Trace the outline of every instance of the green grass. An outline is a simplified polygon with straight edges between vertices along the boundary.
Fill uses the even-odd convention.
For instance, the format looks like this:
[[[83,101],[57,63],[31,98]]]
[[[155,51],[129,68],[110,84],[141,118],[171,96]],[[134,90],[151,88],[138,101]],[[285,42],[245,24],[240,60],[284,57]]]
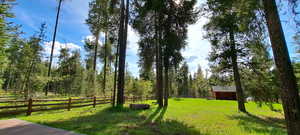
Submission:
[[[73,109],[70,111],[63,110],[43,112],[37,112],[28,117],[20,115],[15,117],[20,119],[55,127],[90,135],[283,135],[287,134],[284,127],[283,113],[270,111],[266,106],[259,108],[256,104],[251,102],[246,104],[246,107],[249,113],[247,114],[237,112],[237,103],[234,101],[223,101],[200,99],[185,99],[170,99],[168,108],[162,108],[160,109],[150,101],[147,102],[152,105],[150,110],[140,111],[129,110],[128,108],[120,109],[114,109],[109,107],[110,105],[97,106],[96,108],[88,107]],[[281,109],[281,105],[275,105],[275,109]],[[5,117],[3,119],[7,119],[10,117]]]

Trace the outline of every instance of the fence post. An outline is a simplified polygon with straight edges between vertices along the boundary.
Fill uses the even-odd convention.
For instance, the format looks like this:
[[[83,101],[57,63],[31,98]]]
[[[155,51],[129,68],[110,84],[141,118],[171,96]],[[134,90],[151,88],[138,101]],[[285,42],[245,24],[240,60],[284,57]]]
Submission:
[[[32,105],[33,101],[31,97],[28,101],[28,106],[27,104],[28,107],[27,112],[27,116],[31,115],[32,111]]]
[[[132,95],[131,98],[129,97],[132,103],[134,103],[134,95]]]
[[[96,106],[96,96],[94,96],[93,99],[93,108],[97,107]]]
[[[71,96],[68,101],[68,108],[67,108],[69,112],[71,109]]]

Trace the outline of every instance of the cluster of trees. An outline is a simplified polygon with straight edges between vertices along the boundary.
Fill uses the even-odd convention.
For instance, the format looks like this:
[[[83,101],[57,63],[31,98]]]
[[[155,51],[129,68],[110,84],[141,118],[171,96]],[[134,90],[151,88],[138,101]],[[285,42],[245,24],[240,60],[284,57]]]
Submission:
[[[211,42],[212,48],[209,58],[214,77],[220,77],[226,80],[233,80],[237,89],[238,109],[242,112],[247,112],[244,104],[245,98],[245,89],[250,92],[247,93],[255,97],[256,100],[268,103],[278,101],[279,96],[281,97],[288,129],[288,134],[293,135],[299,134],[300,118],[300,102],[296,78],[293,70],[280,20],[277,6],[275,0],[263,0],[259,1],[253,0],[207,0],[203,7],[203,13],[208,17],[209,21],[204,27],[207,32],[206,38]],[[268,38],[270,40],[276,67],[274,67],[272,61],[268,55]],[[291,7],[293,13],[297,16],[296,8],[297,8],[297,1],[287,1]]]
[[[169,75],[171,79],[169,83],[170,92],[170,96],[173,97],[181,97],[200,98],[209,98],[211,95],[211,87],[209,83],[209,79],[206,72],[206,75],[202,70],[201,66],[199,65],[197,70],[196,72],[192,74],[189,70],[189,68],[187,62],[183,61],[179,66],[178,70],[171,70]]]
[[[21,32],[19,31],[19,27],[15,26],[7,27],[11,30],[8,34],[6,43],[3,45],[6,45],[5,50],[5,54],[7,61],[7,67],[3,71],[3,86],[5,90],[12,89],[17,89],[23,92],[26,98],[30,95],[30,90],[37,91],[41,91],[47,81],[44,77],[45,73],[46,63],[42,62],[42,52],[41,43],[43,40],[45,29],[45,24],[42,24],[39,32],[32,36],[28,39],[22,39],[20,36]]]
[[[190,85],[191,91],[190,93],[192,97],[200,98],[204,98],[211,97],[211,87],[210,78],[208,78],[208,71],[204,74],[203,70],[202,70],[200,65],[199,65],[196,73],[192,77],[190,74]]]
[[[239,110],[246,113],[246,109],[244,105],[245,93],[242,84],[242,79],[243,75],[246,79],[254,80],[252,82],[247,80],[248,89],[246,90],[270,91],[272,90],[267,88],[270,83],[266,74],[270,72],[272,62],[269,58],[265,41],[267,32],[262,20],[263,20],[261,12],[257,3],[251,1],[243,3],[238,3],[234,0],[227,1],[213,0],[209,0],[206,4],[202,11],[209,17],[209,22],[204,27],[207,32],[206,38],[211,42],[212,48],[212,52],[210,53],[209,60],[214,73],[224,74],[227,76],[233,76],[233,80],[237,90],[237,97],[239,105]],[[261,99],[256,94],[254,99]],[[243,74],[239,74],[243,69]],[[260,89],[257,87],[263,87]]]
[[[22,38],[23,33],[20,26],[12,24],[11,22],[6,22],[7,18],[11,18],[14,17],[12,13],[8,12],[12,5],[3,1],[1,4],[0,10],[1,16],[0,20],[1,24],[1,58],[1,67],[0,75],[1,73],[0,84],[1,88],[8,90],[12,89],[16,92],[21,92],[24,97],[27,98],[31,95],[32,91],[43,91],[49,79],[46,76],[47,63],[43,59],[43,49],[41,45],[44,41],[45,37],[46,24],[42,24],[39,30],[35,34],[31,36],[27,39]]]
[[[168,100],[171,83],[170,74],[171,76],[171,71],[177,71],[180,63],[182,62],[183,58],[181,54],[181,50],[186,46],[187,30],[188,25],[197,22],[197,12],[195,8],[196,0],[185,1],[181,1],[165,0],[167,1],[155,0],[150,1],[148,0],[136,0],[132,3],[134,11],[132,22],[132,27],[138,32],[140,36],[139,45],[139,50],[141,73],[142,74],[141,78],[145,79],[149,79],[149,75],[153,72],[155,62],[156,88],[157,101],[160,107],[168,105]]]
[[[5,45],[8,39],[8,31],[5,29],[7,26],[8,25],[5,20],[6,18],[13,17],[13,15],[12,14],[8,12],[9,7],[10,9],[9,5],[1,4],[0,9],[1,16],[0,19],[0,62],[1,60],[0,65],[1,63],[0,68],[1,68],[0,71],[1,75],[3,75],[4,71],[7,67],[7,62],[8,64],[7,57],[5,50],[6,45]],[[2,77],[0,80],[0,86],[2,86],[4,81]]]
[[[86,23],[92,28],[94,26],[100,25],[99,30],[105,37],[105,43],[100,45],[96,40],[90,39],[86,39],[84,44],[85,56],[82,56],[81,50],[70,50],[67,45],[59,50],[57,57],[52,53],[50,56],[55,63],[51,65],[50,76],[48,75],[49,65],[48,57],[45,53],[45,34],[47,29],[45,23],[41,24],[40,29],[27,39],[22,37],[26,37],[22,31],[22,27],[16,25],[11,22],[7,22],[7,17],[15,17],[8,11],[11,7],[11,3],[5,1],[1,6],[1,82],[1,86],[4,90],[16,92],[16,94],[24,96],[26,98],[34,96],[41,96],[42,92],[46,91],[51,93],[51,95],[76,96],[82,95],[89,96],[99,95],[110,96],[114,87],[115,73],[112,66],[117,54],[115,49],[117,45],[115,35],[117,34],[115,31],[118,27],[116,23],[119,16],[115,12],[119,10],[118,8],[110,9],[112,6],[107,3],[108,9],[104,11],[102,7],[97,7],[99,1],[92,1],[90,4],[90,13]],[[127,69],[126,74],[125,81],[128,81],[124,87],[129,91],[125,94],[132,95],[137,95],[144,96],[153,92],[152,85],[149,81],[140,80],[132,75]],[[96,62],[102,61],[104,67],[97,71],[96,68]],[[93,22],[95,17],[101,18],[103,20]],[[61,5],[63,1],[59,1],[59,5]],[[110,17],[108,18],[103,18],[103,16]],[[96,50],[95,46],[99,46]],[[114,13],[114,16],[110,15]],[[54,42],[54,48],[56,47]],[[108,27],[110,28],[108,32]]]

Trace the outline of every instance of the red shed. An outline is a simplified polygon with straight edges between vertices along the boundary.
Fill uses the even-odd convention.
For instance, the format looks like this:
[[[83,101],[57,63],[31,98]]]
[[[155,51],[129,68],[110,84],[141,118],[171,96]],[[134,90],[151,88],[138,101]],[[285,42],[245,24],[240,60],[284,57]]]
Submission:
[[[215,99],[220,100],[236,100],[236,87],[234,86],[213,86],[212,89],[212,94]]]

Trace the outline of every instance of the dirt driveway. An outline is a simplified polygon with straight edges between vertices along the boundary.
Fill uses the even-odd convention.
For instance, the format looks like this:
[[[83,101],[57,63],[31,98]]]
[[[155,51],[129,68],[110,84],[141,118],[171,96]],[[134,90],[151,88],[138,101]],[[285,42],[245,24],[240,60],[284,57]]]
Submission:
[[[11,119],[7,120],[0,120],[0,135],[81,135],[76,133],[64,130],[50,127],[42,125],[36,124],[29,122],[17,119]]]

